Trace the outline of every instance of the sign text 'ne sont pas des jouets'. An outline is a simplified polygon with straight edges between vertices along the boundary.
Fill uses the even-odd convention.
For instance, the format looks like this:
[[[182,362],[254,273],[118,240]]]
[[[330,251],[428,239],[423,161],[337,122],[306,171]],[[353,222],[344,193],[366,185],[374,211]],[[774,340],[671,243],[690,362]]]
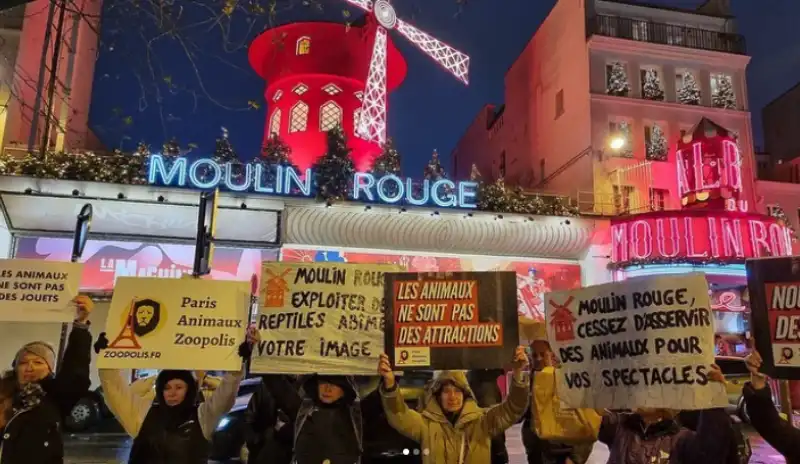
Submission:
[[[220,164],[211,159],[203,158],[192,161],[185,157],[166,158],[161,155],[152,155],[149,160],[148,183],[159,185],[168,185],[208,190],[218,188],[229,191],[307,197],[314,197],[314,173],[310,168],[301,173],[291,167],[256,163],[233,164],[229,163]],[[365,172],[355,172],[347,198],[358,201],[417,206],[431,205],[446,208],[476,208],[478,183],[469,181],[455,182],[447,179],[414,181],[393,175],[376,176]]]

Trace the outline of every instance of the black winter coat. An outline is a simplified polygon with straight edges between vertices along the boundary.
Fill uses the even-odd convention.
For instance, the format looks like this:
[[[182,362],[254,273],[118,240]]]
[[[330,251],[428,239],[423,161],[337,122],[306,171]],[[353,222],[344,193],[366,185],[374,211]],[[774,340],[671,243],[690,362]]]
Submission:
[[[784,456],[788,464],[800,464],[800,431],[789,422],[781,418],[773,402],[769,385],[756,391],[748,381],[743,390],[743,394],[746,404],[746,408],[751,424],[767,443]]]
[[[134,442],[129,458],[128,464],[207,464],[210,446],[208,441],[203,434],[196,408],[186,422],[175,428],[165,428],[159,406],[153,406],[149,411]]]
[[[265,384],[263,381],[254,393],[249,402],[244,416],[245,426],[245,438],[249,453],[247,464],[289,464],[292,458],[293,440],[293,425],[289,423],[283,424],[280,429],[276,429],[279,418],[279,405]]]
[[[62,464],[64,459],[62,432],[63,419],[78,401],[91,388],[90,371],[92,337],[87,328],[75,325],[70,333],[61,366],[56,376],[48,378],[40,382],[45,394],[40,403],[31,409],[21,411],[10,418],[0,437],[0,463],[5,464]]]

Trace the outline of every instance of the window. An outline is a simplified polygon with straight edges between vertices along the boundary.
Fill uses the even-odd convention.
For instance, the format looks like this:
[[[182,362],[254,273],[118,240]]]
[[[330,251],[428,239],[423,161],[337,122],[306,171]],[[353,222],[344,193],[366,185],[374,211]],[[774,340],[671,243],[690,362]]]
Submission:
[[[639,41],[648,41],[648,22],[640,20],[635,20],[632,25],[633,39]]]
[[[363,101],[363,92],[361,91],[355,92],[355,96],[359,101]]]
[[[500,156],[499,175],[500,178],[505,178],[506,172],[506,153],[507,152],[503,151]]]
[[[306,131],[307,127],[309,111],[308,105],[301,101],[296,103],[292,108],[290,112],[290,122],[289,133]]]
[[[606,65],[606,92],[608,95],[619,96],[628,96],[630,89],[627,73],[626,64],[621,62],[611,62]]]
[[[298,39],[296,47],[296,55],[307,55],[310,53],[311,45],[311,39],[308,37],[302,37]]]
[[[618,149],[613,149],[609,147],[606,151],[613,156],[624,157],[633,157],[633,150],[632,137],[630,125],[627,121],[619,120],[621,121],[609,121],[609,138],[621,138],[624,142],[623,146]]]
[[[632,202],[631,202],[634,190],[633,186],[621,185],[613,185],[613,196],[614,204],[617,214],[629,214],[631,210]]]
[[[275,135],[280,135],[281,113],[281,109],[276,109],[273,113],[270,119],[270,127],[269,125],[270,136]]]
[[[646,150],[646,159],[656,161],[666,161],[668,154],[668,145],[666,137],[663,130],[659,124],[653,123],[644,127],[644,131]]]
[[[276,91],[273,97],[273,102],[277,102],[282,97],[283,93],[283,91],[281,90],[277,90],[279,91]]]
[[[302,95],[308,91],[310,89],[305,84],[299,83],[293,90],[293,92],[298,95]]]
[[[651,211],[661,211],[666,209],[668,194],[669,196],[669,191],[665,189],[650,188],[650,207]]]
[[[642,98],[655,101],[663,101],[665,95],[661,79],[661,74],[659,69],[652,66],[640,68],[640,76],[641,94]]]
[[[686,69],[676,70],[675,82],[675,86],[678,102],[690,105],[699,105],[701,101],[701,92],[694,73],[693,71]]]
[[[342,122],[342,109],[334,101],[330,101],[323,104],[320,109],[320,131],[325,132],[333,129]]]
[[[735,93],[733,88],[731,76],[717,73],[718,74],[711,74],[710,85],[711,89],[712,103],[713,107],[728,109],[736,109],[737,107]]]
[[[362,108],[356,108],[354,111],[354,132],[355,136],[359,138],[363,138],[359,130],[360,121],[362,112]]]
[[[563,88],[556,93],[555,98],[555,119],[558,119],[564,112],[564,93]]]
[[[328,84],[322,88],[323,91],[332,96],[341,93],[342,91],[339,87],[331,83]]]
[[[541,159],[543,160],[540,160],[540,182],[544,182],[545,178],[545,159]]]

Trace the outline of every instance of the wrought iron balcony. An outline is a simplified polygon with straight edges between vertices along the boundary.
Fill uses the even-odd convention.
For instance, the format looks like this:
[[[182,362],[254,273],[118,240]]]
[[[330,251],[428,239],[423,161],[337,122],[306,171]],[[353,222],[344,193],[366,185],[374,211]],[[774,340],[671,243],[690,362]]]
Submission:
[[[670,45],[688,48],[746,55],[746,48],[745,39],[742,35],[701,29],[615,16],[596,15],[587,19],[587,36],[598,35],[658,44]]]

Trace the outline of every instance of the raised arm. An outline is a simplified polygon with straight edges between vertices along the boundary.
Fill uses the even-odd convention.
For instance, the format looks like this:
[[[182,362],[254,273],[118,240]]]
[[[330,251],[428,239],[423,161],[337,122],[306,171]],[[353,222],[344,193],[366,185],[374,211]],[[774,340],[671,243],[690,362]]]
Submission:
[[[84,396],[91,386],[90,373],[92,338],[89,330],[89,318],[94,305],[91,299],[84,295],[79,295],[74,301],[76,308],[76,316],[67,340],[63,357],[58,364],[51,394],[55,397],[62,414],[68,414],[79,399]],[[46,385],[45,390],[51,390]]]
[[[734,438],[734,433],[731,420],[723,408],[700,410],[696,432],[687,434],[680,445],[682,456],[682,462],[715,462],[729,454]],[[720,368],[712,363],[708,376],[710,381],[725,384],[725,379]],[[725,394],[723,389],[721,394]]]
[[[129,385],[123,370],[113,369],[99,369],[98,372],[104,395],[106,404],[128,434],[133,438],[137,437],[145,417],[151,406],[152,402],[133,391]]]
[[[491,437],[498,436],[517,422],[524,414],[529,404],[530,390],[530,381],[525,375],[528,365],[528,358],[524,347],[520,346],[516,350],[514,356],[514,364],[512,385],[508,397],[500,404],[492,407],[487,410],[481,419],[481,425]]]
[[[425,426],[424,420],[420,413],[408,408],[397,384],[389,363],[388,358],[385,354],[381,354],[379,364],[378,372],[382,376],[383,380],[379,387],[383,406],[389,424],[396,430],[402,434],[419,443],[422,442]]]
[[[233,406],[235,402],[240,384],[245,374],[244,367],[239,372],[231,373],[226,373],[218,386],[208,400],[201,403],[198,407],[198,418],[203,434],[206,439],[210,440],[222,416],[228,412]]]

